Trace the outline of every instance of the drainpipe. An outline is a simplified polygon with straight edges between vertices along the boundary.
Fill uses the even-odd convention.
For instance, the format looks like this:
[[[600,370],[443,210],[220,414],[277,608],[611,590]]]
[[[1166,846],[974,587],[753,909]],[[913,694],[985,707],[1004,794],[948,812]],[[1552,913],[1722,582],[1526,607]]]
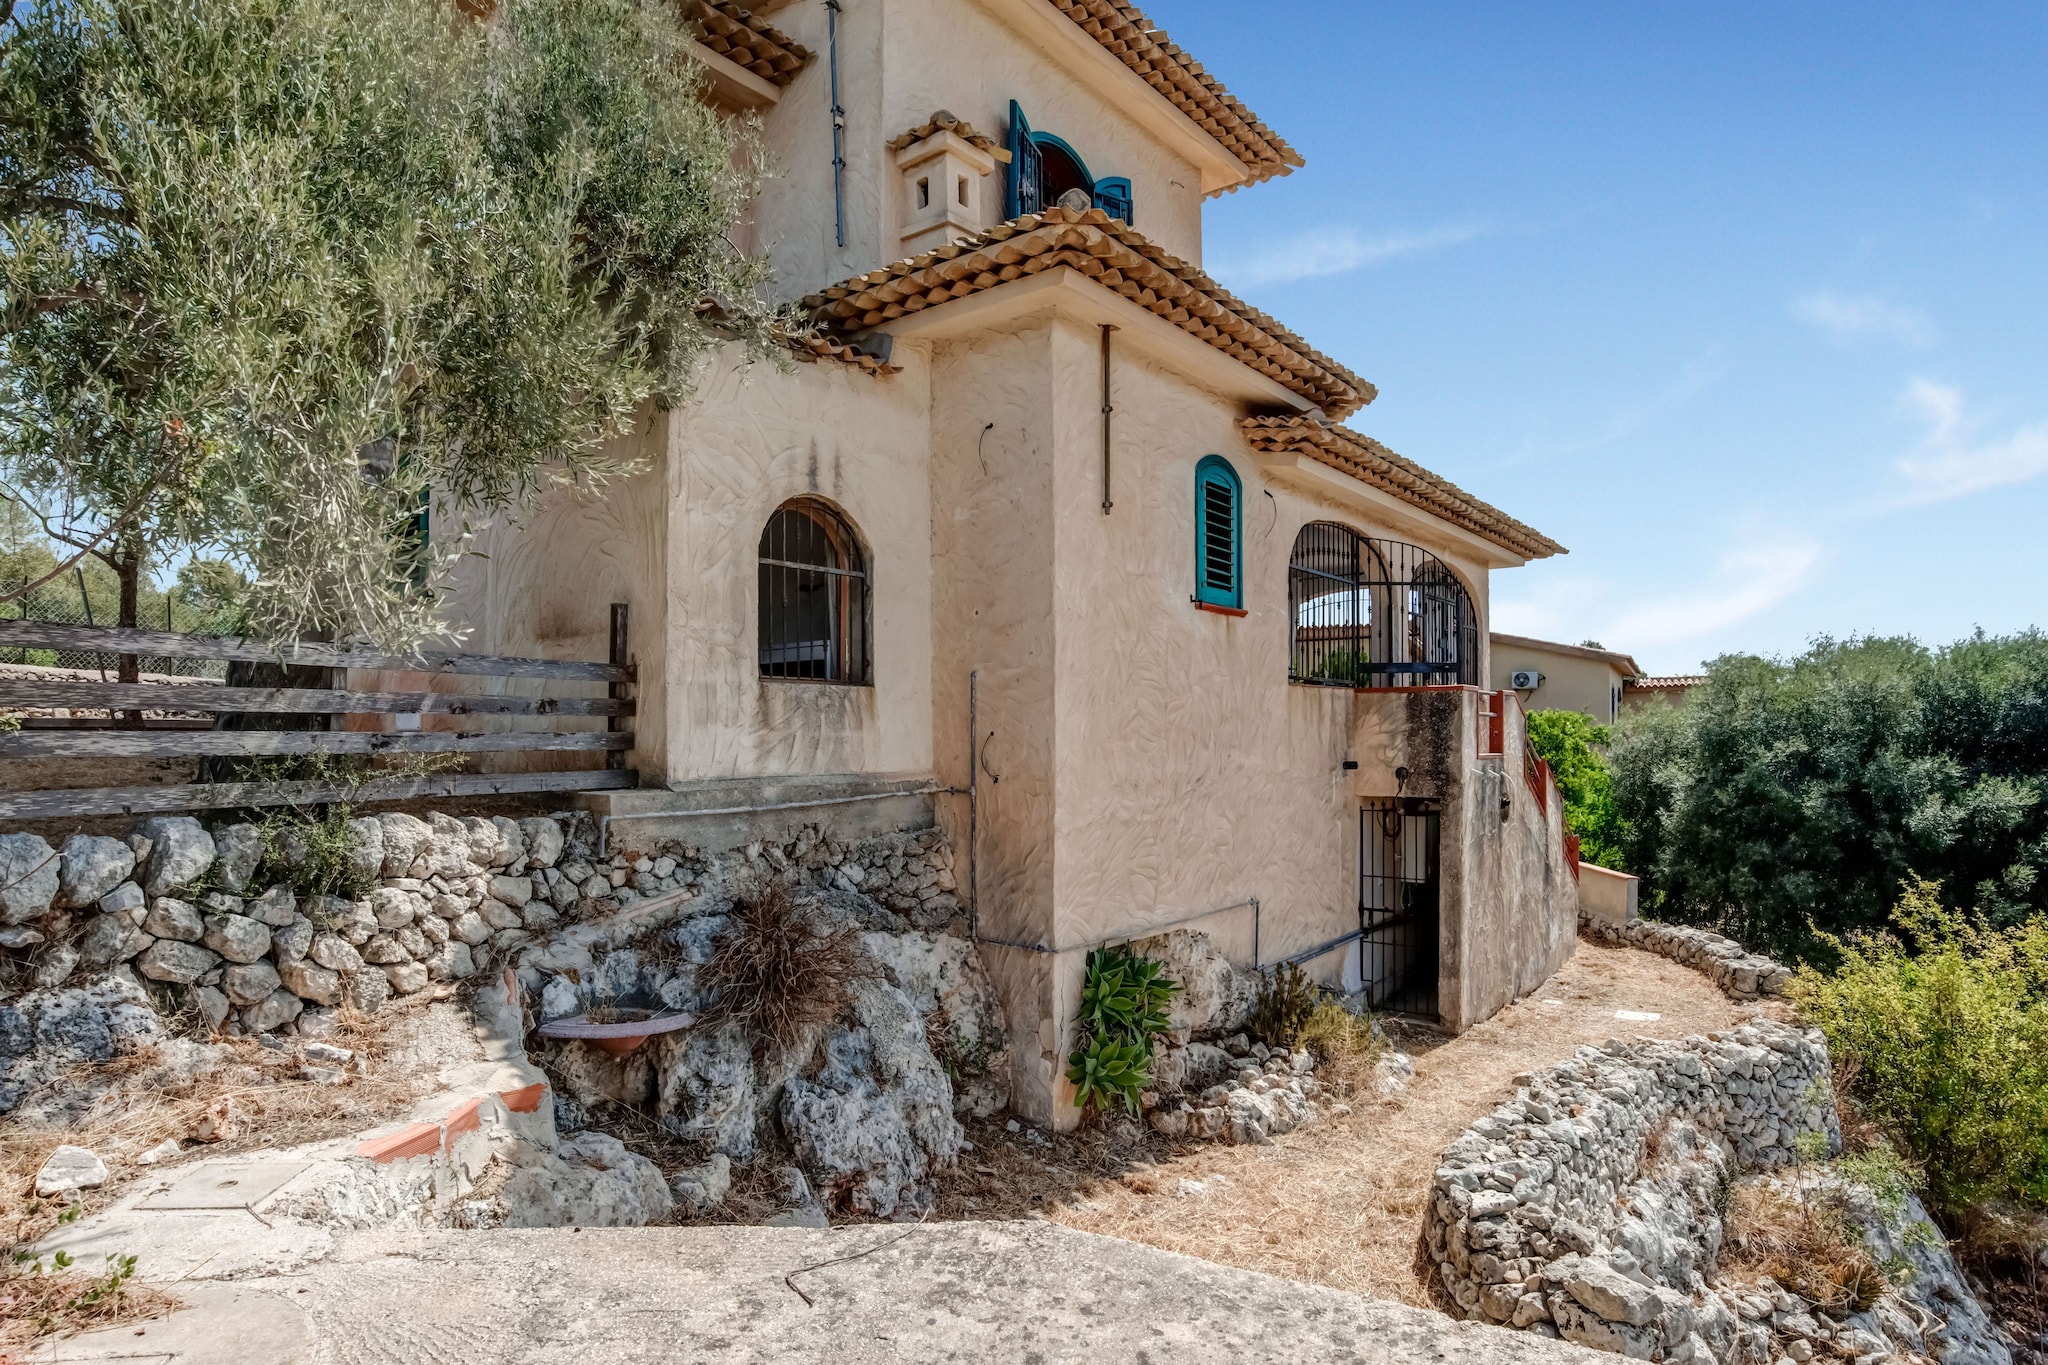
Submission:
[[[1103,494],[1102,511],[1105,516],[1109,515],[1113,507],[1111,473],[1111,447],[1113,406],[1111,402],[1111,334],[1118,329],[1114,325],[1102,324],[1101,329],[1101,397]]]
[[[978,669],[970,671],[969,759],[970,771],[967,793],[969,798],[970,821],[968,857],[969,891],[969,941],[978,940],[978,777],[979,773],[978,734]]]
[[[843,198],[845,161],[843,144],[845,115],[840,99],[839,68],[836,43],[837,19],[842,9],[840,0],[824,0],[828,15],[828,60],[829,64],[833,151],[833,166],[836,243],[843,250],[846,245]]]

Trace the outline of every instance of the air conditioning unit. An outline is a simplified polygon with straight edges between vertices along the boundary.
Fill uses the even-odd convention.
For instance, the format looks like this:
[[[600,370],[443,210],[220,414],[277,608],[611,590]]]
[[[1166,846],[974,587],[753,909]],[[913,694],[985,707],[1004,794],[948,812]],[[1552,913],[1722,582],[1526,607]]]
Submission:
[[[1541,686],[1542,676],[1539,672],[1532,670],[1513,671],[1510,679],[1511,689],[1519,691],[1534,690]]]

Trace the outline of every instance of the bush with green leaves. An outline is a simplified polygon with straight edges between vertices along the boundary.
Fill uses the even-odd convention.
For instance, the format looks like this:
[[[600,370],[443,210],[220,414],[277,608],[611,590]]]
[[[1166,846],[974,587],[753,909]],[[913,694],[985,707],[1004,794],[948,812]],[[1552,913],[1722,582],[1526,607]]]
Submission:
[[[1791,993],[1806,1017],[1824,1032],[1854,1101],[1900,1151],[1925,1171],[1931,1204],[1951,1217],[1978,1201],[1995,1198],[2048,1207],[2048,917],[2036,916],[2006,928],[1945,908],[1934,884],[1916,880],[1895,909],[1892,932],[1858,934],[1832,942],[1841,962],[1832,972],[1804,966],[1796,975]]]
[[[1732,655],[1714,661],[1683,707],[1637,707],[1616,726],[1609,758],[1626,868],[1644,878],[1644,910],[1664,919],[1713,925],[1757,950],[1788,959],[1825,961],[1831,950],[1822,936],[1883,927],[1902,885],[1917,874],[1940,883],[1949,908],[1978,910],[1994,925],[2012,926],[2048,909],[2048,636],[2033,630],[2006,637],[1976,636],[1935,651],[1908,639],[1822,640],[1791,660]]]
[[[1066,1074],[1077,1089],[1075,1101],[1078,1106],[1104,1111],[1117,1104],[1133,1115],[1140,1111],[1140,1093],[1152,1080],[1154,1038],[1169,1028],[1168,1007],[1181,986],[1166,977],[1162,964],[1134,953],[1127,945],[1091,951],[1087,959],[1078,1019],[1080,1038]]]
[[[1601,751],[1611,743],[1612,733],[1578,711],[1540,710],[1527,715],[1528,739],[1538,755],[1550,764],[1562,799],[1566,831],[1579,837],[1582,860],[1602,866],[1627,871],[1623,829],[1615,799],[1614,780]]]
[[[1247,1027],[1251,1035],[1267,1045],[1293,1051],[1302,1031],[1324,998],[1324,994],[1297,965],[1284,962],[1263,972]]]
[[[264,852],[253,882],[258,886],[287,885],[300,897],[335,896],[351,900],[365,894],[376,885],[375,878],[357,869],[354,861],[362,840],[350,826],[354,811],[345,804],[327,806],[324,815],[316,816],[293,809],[270,812],[260,823]]]

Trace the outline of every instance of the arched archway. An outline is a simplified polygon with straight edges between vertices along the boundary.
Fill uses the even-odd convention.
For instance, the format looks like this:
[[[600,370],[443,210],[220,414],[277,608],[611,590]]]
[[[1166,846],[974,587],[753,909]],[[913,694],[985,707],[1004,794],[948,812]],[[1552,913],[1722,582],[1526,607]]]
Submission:
[[[1407,543],[1367,537],[1342,524],[1314,521],[1298,531],[1290,559],[1290,681],[1359,687],[1474,685],[1478,682],[1478,620],[1471,598],[1456,574],[1432,553]]]
[[[759,550],[758,652],[761,676],[859,684],[870,682],[868,569],[859,538],[848,520],[832,506],[814,497],[787,501],[771,515],[761,535]]]

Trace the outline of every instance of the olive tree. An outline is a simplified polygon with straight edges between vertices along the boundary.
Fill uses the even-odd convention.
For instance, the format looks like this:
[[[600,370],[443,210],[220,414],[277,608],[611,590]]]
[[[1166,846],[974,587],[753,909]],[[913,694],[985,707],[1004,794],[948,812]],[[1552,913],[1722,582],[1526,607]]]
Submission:
[[[479,21],[438,0],[47,0],[0,10],[0,494],[30,509],[69,556],[96,555],[120,576],[123,624],[130,624],[142,574],[197,550],[226,558],[248,579],[241,607],[250,630],[284,636],[320,631],[405,646],[439,630],[435,590],[461,548],[462,537],[418,534],[429,504],[453,526],[515,507],[562,481],[598,482],[619,472],[605,448],[648,405],[682,397],[702,356],[729,341],[765,348],[779,320],[763,300],[764,266],[733,248],[726,232],[752,191],[747,133],[707,108],[675,9],[656,0],[504,0]]]

